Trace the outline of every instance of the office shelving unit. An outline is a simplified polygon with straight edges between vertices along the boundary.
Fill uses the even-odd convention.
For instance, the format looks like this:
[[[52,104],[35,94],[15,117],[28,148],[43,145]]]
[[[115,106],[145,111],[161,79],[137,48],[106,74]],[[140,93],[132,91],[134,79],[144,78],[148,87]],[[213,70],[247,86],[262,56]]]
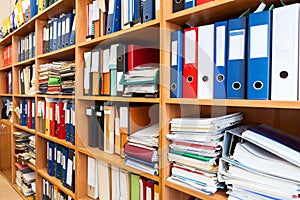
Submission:
[[[215,194],[209,196],[185,187],[180,186],[166,180],[170,173],[170,164],[167,157],[169,143],[165,136],[169,131],[169,121],[174,117],[186,116],[192,114],[223,114],[240,111],[244,114],[243,123],[266,123],[300,136],[299,130],[300,102],[295,102],[263,100],[229,100],[175,99],[170,97],[169,87],[170,83],[170,39],[172,31],[186,28],[187,23],[197,26],[237,17],[248,8],[254,9],[260,4],[260,0],[217,0],[172,14],[172,0],[160,0],[160,16],[155,20],[107,35],[100,31],[100,36],[86,42],[86,28],[85,24],[87,20],[86,7],[93,0],[60,0],[37,15],[23,26],[6,36],[0,43],[1,48],[12,44],[13,54],[13,64],[4,67],[2,59],[0,59],[0,86],[4,84],[4,73],[12,69],[13,76],[13,94],[6,94],[4,90],[0,87],[0,99],[11,97],[15,105],[22,99],[34,99],[36,103],[41,99],[47,98],[66,99],[74,100],[76,108],[76,144],[72,145],[68,142],[44,134],[19,125],[14,113],[12,123],[7,120],[3,122],[8,126],[11,134],[17,130],[23,130],[36,135],[36,166],[28,166],[36,172],[37,190],[36,195],[37,199],[42,199],[42,179],[44,178],[73,198],[83,200],[92,200],[87,195],[87,160],[88,156],[94,157],[108,163],[158,182],[160,190],[160,199],[175,199],[186,200],[196,197],[203,199],[227,199],[225,191],[219,191]],[[153,176],[134,169],[125,165],[124,160],[117,155],[111,155],[94,148],[87,147],[86,143],[87,127],[83,126],[89,121],[85,115],[85,108],[99,102],[107,102],[122,103],[126,102],[155,104],[159,105],[160,140],[159,151],[160,158],[159,163],[160,167],[159,176]],[[91,50],[99,45],[108,46],[117,42],[140,43],[160,49],[160,89],[159,98],[132,98],[105,96],[83,96],[83,80],[84,52]],[[40,64],[61,60],[75,60],[76,68],[76,96],[54,95],[27,95],[19,94],[18,71],[30,64],[36,64],[36,80],[38,80],[38,70]],[[51,17],[59,16],[60,14],[72,11],[76,8],[76,44],[72,46],[49,53],[42,54],[43,27]],[[47,171],[46,144],[49,140],[75,150],[76,169],[75,182],[75,193],[63,186],[59,180],[48,175]],[[19,38],[33,31],[36,35],[36,41],[35,57],[21,62],[17,62],[18,42]],[[14,187],[18,187],[14,184],[15,177],[14,156],[12,152],[8,161],[12,170],[9,179]],[[262,0],[268,4],[279,4],[278,0]],[[36,127],[40,126],[36,117]],[[13,144],[10,151],[14,152]],[[36,88],[38,88],[38,81],[36,81]],[[13,137],[8,137],[11,142]]]

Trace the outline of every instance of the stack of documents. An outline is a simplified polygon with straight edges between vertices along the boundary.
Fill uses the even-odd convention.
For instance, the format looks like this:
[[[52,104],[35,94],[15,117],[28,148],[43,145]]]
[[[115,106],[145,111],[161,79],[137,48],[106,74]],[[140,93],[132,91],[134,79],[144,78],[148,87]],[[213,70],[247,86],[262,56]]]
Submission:
[[[229,199],[244,199],[248,198],[255,199],[288,199],[299,198],[300,172],[300,139],[269,126],[261,124],[261,125],[239,127],[227,131],[224,138],[224,148],[220,162],[219,180],[223,181],[227,184],[228,188]]]
[[[18,163],[16,163],[17,170],[16,173],[16,183],[19,189],[23,192],[24,196],[30,196],[34,194],[35,192],[32,187],[35,183],[36,175],[35,177],[35,172],[28,167],[20,164]]]
[[[180,185],[185,186],[206,194],[216,193],[218,188],[223,187],[223,184],[220,184],[217,178],[218,166],[218,162],[221,152],[221,144],[225,130],[234,125],[239,123],[243,118],[241,113],[236,113],[212,118],[173,118],[171,121],[171,134],[166,135],[171,142],[169,146],[171,151],[168,154],[168,158],[171,163],[171,176],[167,179]]]
[[[29,137],[30,141],[28,145],[28,148],[29,152],[28,152],[30,157],[29,162],[30,163],[35,166],[35,154],[36,150],[35,145],[35,135],[33,135]]]
[[[60,76],[62,83],[62,90],[63,94],[73,94],[75,91],[75,63],[70,63],[60,68],[59,73],[60,71]]]
[[[123,96],[133,96],[137,94],[146,96],[149,95],[157,95],[158,93],[159,87],[158,83],[159,71],[157,67],[147,66],[143,66],[141,67],[136,67],[132,70],[122,76],[120,83],[121,84],[125,85]]]
[[[125,155],[125,161],[126,165],[127,165],[142,171],[154,175],[158,175],[158,160],[159,158],[157,149],[158,147],[159,124],[154,124],[146,128],[136,132],[128,136],[128,141],[125,145],[124,149]]]
[[[15,137],[15,153],[17,157],[17,162],[18,162],[23,165],[26,165],[28,162],[30,158],[30,156],[28,153],[29,151],[28,146],[30,141],[29,138],[32,134],[28,133],[21,131],[23,132],[15,132],[13,133]]]

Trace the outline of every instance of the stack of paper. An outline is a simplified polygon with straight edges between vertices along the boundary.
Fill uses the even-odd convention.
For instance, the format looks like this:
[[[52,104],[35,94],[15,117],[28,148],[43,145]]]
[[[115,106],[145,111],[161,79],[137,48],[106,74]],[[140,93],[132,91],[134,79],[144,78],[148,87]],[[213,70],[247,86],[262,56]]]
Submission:
[[[73,94],[75,91],[75,63],[71,63],[66,65],[62,67],[61,67],[59,71],[62,83],[62,90],[63,94]]]
[[[29,152],[28,152],[30,157],[29,162],[33,165],[35,166],[35,154],[36,150],[35,145],[35,135],[33,135],[29,137],[30,141],[28,145],[28,148]]]
[[[136,132],[132,134],[128,137],[128,141],[125,145],[124,149],[125,155],[125,161],[126,165],[130,166],[137,169],[150,174],[158,175],[158,161],[159,157],[157,149],[158,147],[159,124],[154,124],[146,128]]]
[[[15,153],[17,157],[17,162],[21,163],[22,165],[26,165],[29,161],[30,157],[28,147],[29,141],[30,143],[29,137],[32,134],[21,131],[22,132],[14,132],[15,140]]]
[[[35,192],[32,187],[32,185],[34,185],[36,177],[35,174],[36,173],[29,168],[29,167],[22,165],[18,163],[15,163],[16,168],[17,166],[16,177],[16,183],[19,189],[23,192],[24,196],[30,196],[34,194]]]
[[[258,125],[245,130],[245,128],[236,128],[226,132],[224,142],[224,150],[220,164],[220,181],[224,181],[228,186],[229,199],[244,199],[248,198],[253,199],[288,199],[299,198],[300,172],[300,138],[290,137],[288,134],[265,125]]]
[[[144,66],[140,67],[136,67],[132,70],[130,71],[126,74],[124,74],[120,82],[120,84],[121,84],[125,85],[124,92],[123,96],[146,95],[153,95],[158,94],[159,87],[158,82],[159,71],[157,67],[147,66]]]
[[[175,118],[171,120],[171,134],[167,134],[167,138],[171,141],[170,146],[170,151],[168,155],[168,160],[172,163],[171,168],[171,175],[168,180],[204,193],[207,194],[215,193],[219,187],[223,187],[223,184],[220,184],[217,178],[218,166],[218,162],[221,152],[221,144],[225,130],[234,125],[239,123],[242,119],[242,113],[235,113],[233,114],[212,118]]]

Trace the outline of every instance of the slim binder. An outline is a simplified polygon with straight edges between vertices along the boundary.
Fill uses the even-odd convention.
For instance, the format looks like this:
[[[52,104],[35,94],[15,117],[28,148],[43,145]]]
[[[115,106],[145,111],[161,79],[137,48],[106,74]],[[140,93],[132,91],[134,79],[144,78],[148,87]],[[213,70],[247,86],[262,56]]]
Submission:
[[[107,21],[106,34],[109,34],[120,30],[121,28],[121,0],[110,0],[109,3],[109,7]]]
[[[155,0],[144,0],[143,4],[142,21],[144,23],[152,20],[155,19],[155,11],[156,13],[155,6]]]

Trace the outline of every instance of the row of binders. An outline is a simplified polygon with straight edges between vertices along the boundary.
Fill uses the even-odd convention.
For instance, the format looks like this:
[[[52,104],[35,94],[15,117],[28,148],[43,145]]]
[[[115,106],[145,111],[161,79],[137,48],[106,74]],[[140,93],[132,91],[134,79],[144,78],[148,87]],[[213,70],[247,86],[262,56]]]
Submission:
[[[46,100],[39,100],[37,107],[37,113],[36,118],[37,116],[39,124],[38,131],[43,134],[65,140],[71,144],[75,145],[75,106],[73,102],[67,100],[63,100],[49,99],[46,98]]]
[[[75,93],[75,64],[74,62],[66,61],[57,61],[59,62],[55,62],[43,64],[40,65],[38,70],[39,74],[39,89],[38,93],[45,94],[67,94],[71,95]]]
[[[4,73],[5,81],[5,91],[4,89],[5,94],[12,94],[13,87],[12,84],[13,84],[12,77],[13,79],[12,75],[12,71],[10,69],[9,71],[5,71]]]
[[[87,5],[87,39],[91,39],[100,32],[99,29],[101,29],[99,21],[101,20],[104,21],[105,34],[108,34],[131,27],[138,24],[147,22],[158,18],[160,9],[160,0],[109,0],[107,1],[95,0]],[[103,19],[100,18],[103,17]]]
[[[20,123],[18,123],[22,126],[25,126],[29,128],[30,129],[35,129],[36,125],[35,127],[35,100],[33,99],[21,99],[20,102],[20,107],[18,107],[14,110],[16,113]]]
[[[205,3],[213,1],[214,0],[173,0],[173,13],[183,10],[197,6]]]
[[[127,45],[123,44],[114,44],[109,47],[111,48],[101,49],[96,49],[92,51],[88,51],[84,53],[84,95],[100,95],[123,96],[144,95],[149,94],[154,95],[158,93],[158,79],[159,74],[158,70],[159,56],[159,50],[143,46],[131,44]]]
[[[55,177],[59,180],[60,180],[63,186],[69,189],[74,192],[75,192],[75,152],[74,150],[55,143],[51,141],[47,141],[47,171],[49,175]]]
[[[35,74],[36,68],[34,63],[33,65],[27,66],[21,69],[20,68],[19,75],[19,94],[34,95],[35,93]]]
[[[88,196],[94,199],[106,199],[139,200],[159,200],[159,190],[158,183],[135,174],[130,173],[127,171],[93,158],[88,157],[88,161],[87,182],[88,183],[87,192]]]
[[[260,10],[247,16],[192,28],[172,32],[171,47],[172,51],[171,60],[171,72],[170,97],[175,98],[221,99],[233,99],[286,100],[299,100],[300,89],[298,80],[299,78],[299,41],[300,34],[299,29],[299,17],[300,3],[293,4],[264,11]]]
[[[42,180],[43,194],[43,199],[41,200],[52,200],[56,199],[63,200],[73,200],[73,198],[72,198],[62,191],[56,186],[51,183],[45,179]]]
[[[3,67],[8,66],[12,64],[12,45],[10,45],[8,46],[3,48],[2,53],[3,66],[0,67]]]
[[[35,32],[32,32],[27,35],[19,40],[18,43],[18,62],[19,62],[35,57]]]
[[[75,9],[71,12],[66,14],[62,14],[57,18],[51,18],[48,22],[43,28],[43,53],[46,53],[58,50],[75,44],[76,30],[76,20]]]
[[[231,129],[225,132],[224,145],[222,156],[220,160],[219,180],[225,182],[228,189],[229,199],[299,199],[300,169],[300,164],[299,160],[300,154],[300,138],[265,124],[251,125],[246,125]]]
[[[171,134],[167,134],[166,137],[171,141],[169,146],[170,150],[168,154],[168,158],[171,163],[171,176],[166,179],[175,183],[209,195],[216,192],[218,188],[224,188],[224,184],[219,181],[217,177],[219,159],[221,156],[223,138],[225,130],[239,123],[243,117],[241,113],[234,113],[232,114],[210,118],[201,117],[199,118],[191,118],[187,117],[181,118],[173,118],[170,123],[171,125]]]
[[[4,35],[6,35],[20,27],[25,23],[32,19],[33,18],[39,13],[40,13],[45,9],[50,6],[58,0],[17,0],[15,4],[11,14],[3,21],[1,29],[2,29]]]

